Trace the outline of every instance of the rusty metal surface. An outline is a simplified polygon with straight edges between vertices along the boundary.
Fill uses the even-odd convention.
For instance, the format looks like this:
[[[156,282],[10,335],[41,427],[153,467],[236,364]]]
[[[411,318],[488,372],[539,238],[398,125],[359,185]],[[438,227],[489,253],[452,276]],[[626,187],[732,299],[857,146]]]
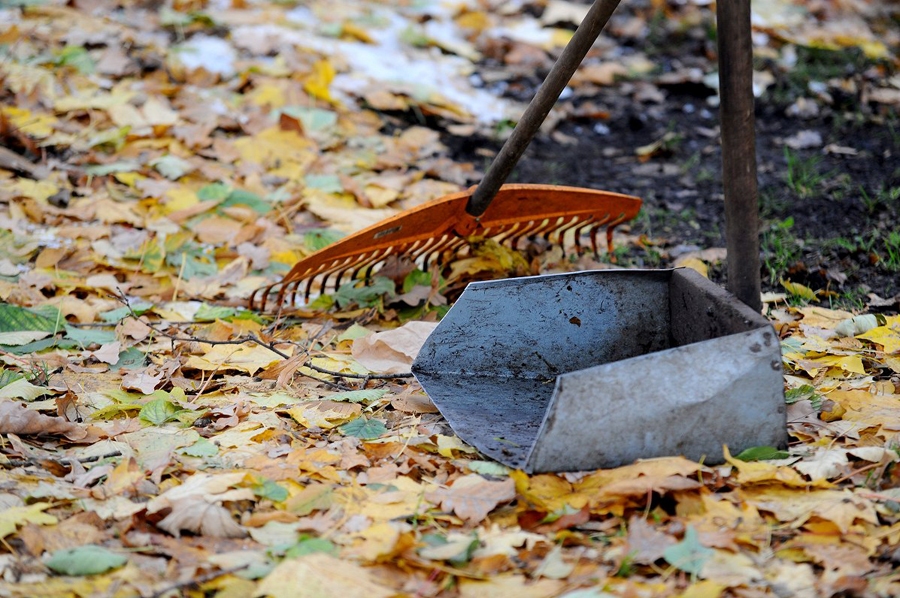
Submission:
[[[720,462],[723,442],[736,451],[760,444],[783,446],[787,441],[779,340],[766,320],[691,270],[624,271],[604,270],[471,284],[426,342],[412,370],[459,437],[505,464],[531,471],[562,471],[616,466],[641,458],[674,454]]]

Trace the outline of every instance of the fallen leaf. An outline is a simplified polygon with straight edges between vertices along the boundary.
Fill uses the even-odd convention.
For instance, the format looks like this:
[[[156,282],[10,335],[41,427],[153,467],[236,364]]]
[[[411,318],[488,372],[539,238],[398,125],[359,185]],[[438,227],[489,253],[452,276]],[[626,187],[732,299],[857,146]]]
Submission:
[[[7,399],[0,399],[0,434],[34,435],[53,434],[60,434],[74,441],[85,439],[88,435],[88,431],[81,426],[67,421],[62,418],[47,416],[27,408],[23,404]]]
[[[351,561],[344,560],[322,553],[316,553],[284,560],[264,578],[260,582],[253,596],[273,598],[329,598],[338,596],[376,598],[390,598],[398,593],[393,589],[382,585],[373,573]]]
[[[447,512],[452,512],[469,523],[474,524],[479,523],[495,508],[501,503],[510,501],[515,497],[516,491],[515,484],[512,479],[508,479],[500,481],[490,481],[477,474],[470,474],[456,479],[449,488],[440,488],[426,493],[426,499],[436,503],[440,503],[442,509]]]
[[[437,323],[412,321],[397,329],[381,332],[358,338],[353,341],[352,350],[353,357],[361,364],[372,372],[385,373],[403,373],[408,372],[411,365],[425,341],[437,325]]]

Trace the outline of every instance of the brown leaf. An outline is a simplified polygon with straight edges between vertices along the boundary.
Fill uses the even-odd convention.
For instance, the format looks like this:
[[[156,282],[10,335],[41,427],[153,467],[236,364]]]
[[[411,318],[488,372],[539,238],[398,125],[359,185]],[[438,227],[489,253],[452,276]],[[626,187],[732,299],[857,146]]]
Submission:
[[[71,440],[80,440],[89,436],[86,430],[81,426],[57,417],[50,417],[29,409],[24,404],[11,400],[0,400],[0,434],[36,435],[49,434],[60,434]]]
[[[665,549],[678,543],[676,539],[657,530],[647,522],[644,518],[635,516],[629,520],[627,540],[628,544],[628,552],[636,563],[649,565],[662,558]]]
[[[480,522],[497,506],[501,503],[510,501],[515,498],[515,484],[511,478],[507,478],[501,481],[490,481],[477,474],[470,474],[456,479],[449,488],[442,488],[426,493],[426,499],[436,503],[440,503],[442,509],[447,512],[452,512],[470,524],[476,524]]]

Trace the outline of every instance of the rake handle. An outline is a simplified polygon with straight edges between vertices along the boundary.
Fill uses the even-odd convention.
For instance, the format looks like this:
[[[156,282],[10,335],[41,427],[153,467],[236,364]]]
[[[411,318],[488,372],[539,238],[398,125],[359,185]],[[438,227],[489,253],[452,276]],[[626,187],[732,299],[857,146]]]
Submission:
[[[483,214],[507,179],[535,135],[618,5],[620,0],[596,0],[530,103],[511,134],[490,166],[482,181],[467,202],[466,213],[477,218]]]

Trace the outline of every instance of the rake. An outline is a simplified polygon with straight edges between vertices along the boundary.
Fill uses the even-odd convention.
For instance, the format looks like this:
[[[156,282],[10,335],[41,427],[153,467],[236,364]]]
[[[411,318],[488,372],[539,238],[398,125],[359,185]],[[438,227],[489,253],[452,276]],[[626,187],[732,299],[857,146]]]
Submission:
[[[635,217],[642,202],[635,197],[591,189],[548,185],[503,185],[618,4],[618,0],[598,0],[591,8],[496,157],[477,188],[440,198],[404,212],[344,238],[298,261],[282,280],[253,292],[250,308],[265,310],[270,304],[280,308],[287,302],[296,306],[298,298],[308,301],[311,294],[339,288],[344,282],[369,279],[391,256],[407,258],[426,270],[432,265],[449,263],[466,251],[472,238],[492,238],[515,249],[521,239],[538,237],[563,245],[563,239],[573,235],[576,250],[580,250],[582,236],[587,235],[592,252],[598,253],[597,236],[605,229],[607,251],[612,253],[612,233],[616,226]]]

